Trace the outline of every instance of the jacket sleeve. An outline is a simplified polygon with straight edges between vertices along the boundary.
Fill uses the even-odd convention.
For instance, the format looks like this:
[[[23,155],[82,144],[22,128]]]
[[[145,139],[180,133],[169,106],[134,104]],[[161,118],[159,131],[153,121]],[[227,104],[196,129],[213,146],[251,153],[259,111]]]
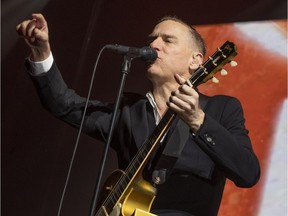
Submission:
[[[50,70],[46,73],[36,76],[30,76],[36,88],[41,101],[43,107],[55,116],[75,127],[79,127],[81,123],[84,110],[86,103],[86,98],[81,97],[73,90],[68,88],[61,75],[54,61]],[[88,104],[83,126],[83,131],[88,134],[102,141],[105,141],[108,131],[112,110],[109,104],[105,104],[99,101],[91,100]]]
[[[216,165],[224,174],[228,178],[234,182],[238,187],[251,187],[258,182],[260,175],[260,168],[258,160],[254,153],[250,139],[248,135],[248,131],[245,127],[245,121],[242,107],[240,103],[236,98],[224,96],[217,96],[211,98],[207,106],[205,119],[203,124],[195,139],[197,144],[199,145],[202,150],[206,152]]]

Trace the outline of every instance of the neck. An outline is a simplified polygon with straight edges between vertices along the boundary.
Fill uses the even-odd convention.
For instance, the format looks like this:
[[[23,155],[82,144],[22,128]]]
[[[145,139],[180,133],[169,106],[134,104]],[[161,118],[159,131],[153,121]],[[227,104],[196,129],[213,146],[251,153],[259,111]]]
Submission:
[[[153,89],[153,95],[159,111],[162,117],[163,113],[164,114],[168,107],[167,108],[167,103],[171,94],[171,92],[176,90],[177,89],[179,85],[176,83],[171,84],[166,83],[161,86],[157,85],[155,86],[154,84]]]

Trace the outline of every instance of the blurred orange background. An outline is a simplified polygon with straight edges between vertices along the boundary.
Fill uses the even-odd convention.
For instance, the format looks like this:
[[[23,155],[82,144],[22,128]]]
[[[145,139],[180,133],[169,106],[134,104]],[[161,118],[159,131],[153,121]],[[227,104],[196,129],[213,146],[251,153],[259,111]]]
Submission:
[[[228,71],[228,76],[219,76],[219,72],[216,76],[220,82],[217,85],[209,81],[198,88],[204,93],[209,95],[218,94],[226,94],[235,96],[240,99],[243,106],[246,119],[246,126],[249,130],[254,149],[260,161],[261,169],[261,178],[258,184],[250,189],[244,189],[235,187],[233,183],[228,180],[225,190],[219,214],[221,216],[255,216],[260,211],[263,191],[268,176],[268,167],[271,166],[270,159],[272,153],[273,142],[278,115],[287,96],[287,20],[281,20],[277,21],[258,22],[205,26],[196,27],[208,42],[210,55],[214,52],[212,48],[218,47],[227,40],[234,42],[238,49],[238,54],[234,59],[239,65],[233,68],[228,65],[224,68]],[[287,166],[286,160],[282,160],[282,170],[277,177],[280,179],[287,178],[286,174]],[[277,200],[273,202],[285,202],[286,198],[285,193]],[[284,140],[283,146],[287,146],[287,141]],[[278,188],[281,190],[286,190],[286,188]]]

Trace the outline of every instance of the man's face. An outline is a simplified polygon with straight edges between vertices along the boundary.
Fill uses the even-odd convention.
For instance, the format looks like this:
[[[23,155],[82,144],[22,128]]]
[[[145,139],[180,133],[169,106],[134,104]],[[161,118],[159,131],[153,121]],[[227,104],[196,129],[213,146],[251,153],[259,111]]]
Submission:
[[[161,80],[164,82],[174,79],[174,74],[177,73],[186,77],[190,77],[189,68],[193,59],[193,52],[192,37],[189,31],[188,27],[178,22],[170,20],[167,20],[160,23],[155,27],[153,31],[149,36],[151,40],[150,46],[156,50],[158,54],[158,57],[156,61],[148,67],[148,78],[155,81],[155,79]]]

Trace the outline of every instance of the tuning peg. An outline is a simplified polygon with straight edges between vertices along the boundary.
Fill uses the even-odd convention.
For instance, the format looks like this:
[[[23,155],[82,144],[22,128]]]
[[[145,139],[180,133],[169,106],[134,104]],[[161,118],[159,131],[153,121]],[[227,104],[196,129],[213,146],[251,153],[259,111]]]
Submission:
[[[220,74],[223,76],[227,75],[228,73],[225,69],[221,69]]]
[[[231,67],[234,67],[238,65],[236,61],[231,61],[230,63]]]
[[[215,77],[213,77],[212,80],[213,83],[219,83],[219,80]]]

